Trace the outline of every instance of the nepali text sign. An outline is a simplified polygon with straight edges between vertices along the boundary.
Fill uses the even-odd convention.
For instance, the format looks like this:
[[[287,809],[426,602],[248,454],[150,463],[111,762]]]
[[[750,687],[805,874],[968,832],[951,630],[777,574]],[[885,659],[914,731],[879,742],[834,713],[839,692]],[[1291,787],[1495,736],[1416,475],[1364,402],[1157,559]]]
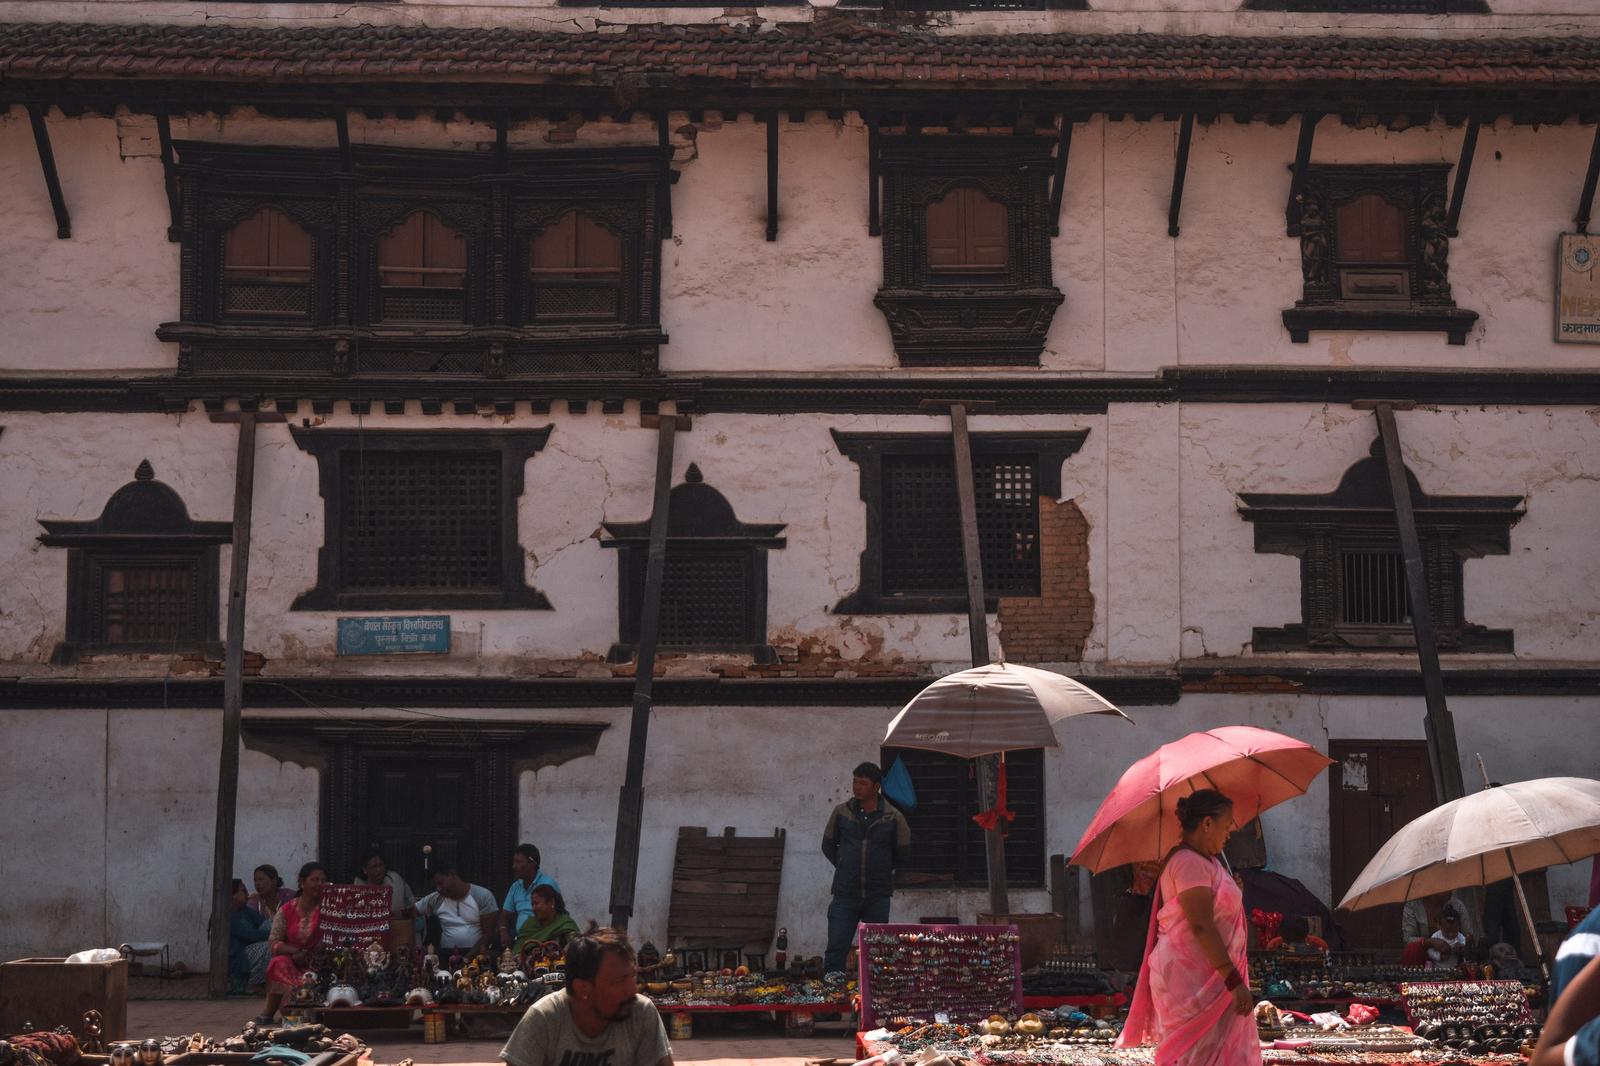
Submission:
[[[450,651],[450,616],[421,615],[416,616],[344,617],[337,619],[338,655],[373,655],[427,653],[443,654]]]
[[[1600,265],[1600,240],[1585,234],[1567,233],[1559,236],[1556,299],[1557,309],[1555,341],[1569,343],[1600,343],[1600,280],[1595,269]]]

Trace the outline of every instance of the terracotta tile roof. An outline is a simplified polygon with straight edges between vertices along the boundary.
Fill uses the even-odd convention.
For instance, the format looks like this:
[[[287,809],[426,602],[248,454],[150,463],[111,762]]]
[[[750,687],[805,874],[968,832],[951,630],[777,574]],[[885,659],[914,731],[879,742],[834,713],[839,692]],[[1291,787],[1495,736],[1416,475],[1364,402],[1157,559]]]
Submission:
[[[1222,89],[1310,82],[1358,87],[1379,83],[1459,87],[1576,88],[1600,84],[1600,38],[1399,38],[1029,34],[957,37],[860,23],[836,16],[825,24],[794,24],[761,30],[721,26],[636,26],[614,32],[537,32],[524,30],[354,26],[320,27],[113,25],[64,23],[0,24],[0,79],[169,79],[239,82],[326,81],[486,81],[616,85],[690,81],[707,86],[963,86],[994,88],[1147,86]]]

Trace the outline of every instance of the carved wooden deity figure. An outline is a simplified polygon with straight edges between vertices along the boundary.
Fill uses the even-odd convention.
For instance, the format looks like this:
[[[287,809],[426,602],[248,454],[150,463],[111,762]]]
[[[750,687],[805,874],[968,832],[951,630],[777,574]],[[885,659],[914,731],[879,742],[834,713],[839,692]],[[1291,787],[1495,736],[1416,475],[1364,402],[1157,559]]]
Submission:
[[[1304,281],[1307,288],[1325,287],[1328,283],[1328,268],[1329,248],[1326,221],[1322,213],[1320,198],[1315,195],[1300,193],[1295,197],[1300,210],[1301,252]]]

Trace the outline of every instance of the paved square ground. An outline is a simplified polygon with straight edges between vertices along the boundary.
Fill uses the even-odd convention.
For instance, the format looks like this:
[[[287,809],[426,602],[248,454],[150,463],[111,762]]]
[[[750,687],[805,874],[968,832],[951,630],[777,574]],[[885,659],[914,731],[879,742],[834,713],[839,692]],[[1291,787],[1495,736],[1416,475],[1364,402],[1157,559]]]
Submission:
[[[738,1063],[759,1063],[763,1066],[803,1066],[809,1060],[836,1058],[849,1062],[854,1059],[854,1038],[846,1032],[818,1032],[815,1036],[798,1039],[784,1038],[777,1022],[749,1017],[709,1019],[703,1016],[696,1019],[696,1036],[673,1042],[675,1063],[702,1066],[731,1066]],[[232,998],[219,1001],[187,999],[140,999],[128,1004],[128,1036],[136,1038],[199,1032],[212,1036],[235,1034],[261,1007],[255,998]],[[504,1040],[452,1040],[443,1044],[422,1044],[420,1025],[408,1031],[393,1030],[358,1033],[371,1047],[374,1062],[389,1065],[410,1057],[420,1064],[500,1064],[496,1056]]]

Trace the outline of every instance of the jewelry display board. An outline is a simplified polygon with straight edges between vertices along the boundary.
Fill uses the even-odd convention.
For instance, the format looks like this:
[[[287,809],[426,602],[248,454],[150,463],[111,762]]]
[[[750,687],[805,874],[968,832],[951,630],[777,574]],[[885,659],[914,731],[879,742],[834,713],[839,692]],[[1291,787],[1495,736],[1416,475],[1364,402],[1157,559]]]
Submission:
[[[1018,928],[1014,925],[958,925],[864,924],[860,925],[859,982],[861,1025],[864,1031],[904,1021],[927,1023],[936,1021],[973,1022],[998,1014],[1015,1019],[1022,1011],[1021,967]]]
[[[1512,1025],[1528,1023],[1533,1020],[1522,983],[1518,981],[1474,981],[1419,982],[1402,984],[1400,990],[1409,1024],[1414,1028],[1433,1024],[1456,1025]]]
[[[391,919],[391,885],[327,885],[320,902],[320,928],[324,947],[364,947],[371,939],[386,940],[389,934]]]

